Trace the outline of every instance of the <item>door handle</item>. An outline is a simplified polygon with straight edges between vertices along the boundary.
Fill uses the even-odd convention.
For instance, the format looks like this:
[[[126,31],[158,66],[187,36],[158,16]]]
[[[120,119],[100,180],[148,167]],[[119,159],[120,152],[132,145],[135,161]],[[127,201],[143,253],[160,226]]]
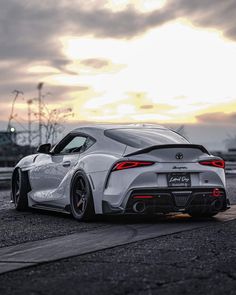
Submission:
[[[72,164],[71,163],[70,161],[66,161],[62,163],[63,167],[68,167]]]

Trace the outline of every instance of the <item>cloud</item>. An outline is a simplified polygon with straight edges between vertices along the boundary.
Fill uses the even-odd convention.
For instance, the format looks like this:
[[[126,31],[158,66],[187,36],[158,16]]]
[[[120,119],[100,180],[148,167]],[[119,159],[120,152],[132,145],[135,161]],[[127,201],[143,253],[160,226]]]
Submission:
[[[26,0],[1,0],[0,23],[0,30],[1,46],[0,59],[7,58],[29,60],[50,60],[53,65],[60,68],[64,67],[69,61],[65,60],[61,53],[61,45],[58,41],[58,37],[63,34],[73,34],[79,36],[91,34],[97,37],[120,38],[132,38],[144,33],[148,30],[162,25],[179,17],[185,17],[197,25],[205,27],[211,27],[221,30],[228,37],[236,41],[236,5],[235,0],[169,0],[163,8],[145,13],[139,11],[130,5],[124,10],[115,12],[105,8],[104,3],[90,9],[81,3],[83,1],[73,1],[67,6],[63,0],[34,1],[30,2]]]
[[[105,67],[109,65],[110,61],[105,59],[98,59],[92,58],[90,59],[86,59],[81,61],[81,62],[83,65],[97,69],[100,69]]]
[[[61,58],[59,57],[57,58],[56,58],[49,60],[49,64],[53,67],[61,71],[62,72],[63,72],[70,75],[76,75],[79,74],[73,71],[68,70],[67,67],[71,64],[71,60],[65,58]],[[59,53],[58,54],[59,56]]]
[[[98,38],[131,39],[143,34],[149,30],[160,26],[179,18],[186,18],[195,25],[210,28],[221,30],[224,35],[232,40],[236,40],[236,0],[167,0],[166,5],[159,9],[147,12],[141,11],[129,4],[125,9],[114,12],[105,7],[106,1],[52,0],[31,1],[27,0],[1,0],[0,21],[0,38],[1,42],[0,59],[0,77],[1,99],[4,99],[14,88],[34,93],[37,82],[44,79],[45,73],[28,73],[27,69],[34,63],[47,65],[67,74],[75,75],[79,74],[69,70],[71,61],[64,56],[59,37],[64,36],[75,36],[80,37],[89,35]],[[81,62],[85,65],[97,69],[105,68],[107,63],[111,63],[105,59],[88,59]],[[55,92],[58,99],[67,95],[68,91],[75,90],[71,88],[64,89],[51,87],[51,92]],[[87,85],[81,85],[76,91],[82,91],[87,89]],[[139,108],[148,109],[146,102]],[[204,120],[200,116],[199,120]]]
[[[141,104],[140,109],[150,109],[154,108],[154,105],[149,104],[147,105],[142,105]]]
[[[190,0],[178,0],[176,1],[172,0],[169,5],[172,5],[176,12],[176,17],[184,17],[192,21],[195,25],[221,30],[225,36],[231,39],[236,40],[236,25],[235,21],[236,17],[236,4],[235,0]]]
[[[71,5],[65,6],[63,1],[59,0],[55,3],[53,0],[43,1],[44,5],[40,5],[39,1],[30,2],[26,0],[10,0],[1,0],[0,23],[0,27],[1,49],[0,58],[34,60],[53,60],[57,63],[63,63],[63,57],[61,54],[61,44],[58,43],[58,37],[64,34],[70,34],[79,35],[92,34],[98,37],[130,38],[145,31],[154,20],[152,14],[148,15],[143,14],[133,9],[129,9],[115,13],[102,7],[91,10],[84,8],[80,1],[73,1]],[[160,16],[160,22],[165,21],[165,17]],[[155,24],[159,21],[155,18]]]
[[[51,85],[45,84],[43,88],[43,95],[46,95],[45,100],[48,103],[56,103],[65,102],[67,99],[70,104],[71,93],[75,93],[80,94],[86,93],[93,90],[90,86],[84,85],[67,86],[57,85]],[[0,81],[1,97],[1,101],[8,104],[8,108],[11,103],[13,98],[12,93],[13,90],[16,89],[24,92],[25,101],[29,99],[34,98],[38,96],[38,92],[36,88],[38,84],[33,81],[19,81],[15,80],[13,84],[11,79],[9,82]],[[10,109],[7,110],[10,111]]]
[[[208,113],[200,115],[196,117],[197,121],[200,123],[213,124],[211,123],[218,124],[235,124],[236,122],[236,112],[231,113],[215,112],[213,113]]]
[[[59,0],[55,2],[54,0],[44,1],[40,5],[39,1],[30,2],[26,0],[1,0],[0,25],[1,49],[0,58],[34,59],[38,60],[43,59],[50,60],[59,66],[67,63],[60,54],[60,45],[57,41],[57,37],[62,34],[68,33],[77,35],[92,34],[97,37],[126,38],[131,38],[143,33],[149,29],[159,26],[179,17],[185,17],[197,25],[219,29],[229,38],[236,39],[236,5],[235,0],[171,0],[162,8],[146,13],[136,10],[133,6],[129,6],[124,10],[116,12],[104,8],[104,3],[96,8],[90,9],[86,8],[80,1],[72,1],[70,5],[65,5],[65,1]]]

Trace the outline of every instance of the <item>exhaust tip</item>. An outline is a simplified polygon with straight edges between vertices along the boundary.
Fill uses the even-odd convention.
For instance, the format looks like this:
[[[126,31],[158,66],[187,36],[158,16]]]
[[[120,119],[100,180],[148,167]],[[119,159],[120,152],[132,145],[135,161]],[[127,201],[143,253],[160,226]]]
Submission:
[[[216,200],[212,202],[211,207],[212,211],[220,211],[222,208],[223,204],[221,200]]]
[[[137,202],[135,203],[134,203],[133,207],[133,211],[137,213],[143,213],[144,212],[146,207],[144,202]]]

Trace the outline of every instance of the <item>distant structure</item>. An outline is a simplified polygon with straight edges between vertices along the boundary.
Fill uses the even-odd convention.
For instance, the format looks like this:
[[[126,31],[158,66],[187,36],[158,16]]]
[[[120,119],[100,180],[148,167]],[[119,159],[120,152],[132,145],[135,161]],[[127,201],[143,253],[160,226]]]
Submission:
[[[233,169],[234,168],[235,170],[236,154],[236,136],[228,136],[228,137],[224,142],[227,149],[227,151],[212,151],[213,154],[217,156],[219,156],[224,159],[224,160],[228,162],[228,166],[230,166],[230,163],[234,163]],[[226,165],[227,167],[227,162]]]
[[[10,131],[0,131],[0,167],[10,167],[15,166],[16,163],[23,157],[35,151],[35,148],[28,145],[26,145],[22,146],[17,144],[16,141],[17,133],[14,127],[13,128],[12,126]]]
[[[23,91],[17,90],[12,91],[13,96],[7,125],[5,131],[0,131],[0,167],[9,167],[13,166],[24,156],[34,153],[36,150],[35,144],[41,144],[45,142],[50,142],[53,144],[57,139],[58,134],[62,132],[64,122],[70,117],[74,115],[70,107],[63,109],[59,108],[51,109],[44,102],[45,95],[51,95],[51,93],[42,93],[44,83],[40,82],[37,86],[38,93],[38,97],[26,99],[28,120],[22,119],[18,114],[16,109],[18,100],[20,99],[24,99],[24,95]],[[20,130],[16,130],[16,126],[20,126]]]
[[[0,146],[11,144],[16,142],[16,135],[15,128],[13,127],[11,127],[10,131],[0,131]]]
[[[232,149],[236,151],[236,136],[228,136],[228,137],[225,141],[226,146],[229,150],[233,150]]]

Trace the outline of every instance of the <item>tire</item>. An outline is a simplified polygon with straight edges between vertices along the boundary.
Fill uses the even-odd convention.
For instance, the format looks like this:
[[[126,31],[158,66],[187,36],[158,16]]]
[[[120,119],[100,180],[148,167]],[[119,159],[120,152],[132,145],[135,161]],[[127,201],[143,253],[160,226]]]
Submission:
[[[95,214],[93,198],[91,187],[88,179],[86,175],[83,171],[77,171],[73,177],[71,184],[70,202],[71,212],[74,218],[80,221],[90,221],[94,220],[95,216]]]
[[[15,207],[16,210],[21,211],[27,210],[29,208],[28,205],[28,200],[27,193],[29,192],[29,188],[28,177],[26,172],[23,172],[19,169],[18,169],[14,171],[12,182],[12,197]]]

